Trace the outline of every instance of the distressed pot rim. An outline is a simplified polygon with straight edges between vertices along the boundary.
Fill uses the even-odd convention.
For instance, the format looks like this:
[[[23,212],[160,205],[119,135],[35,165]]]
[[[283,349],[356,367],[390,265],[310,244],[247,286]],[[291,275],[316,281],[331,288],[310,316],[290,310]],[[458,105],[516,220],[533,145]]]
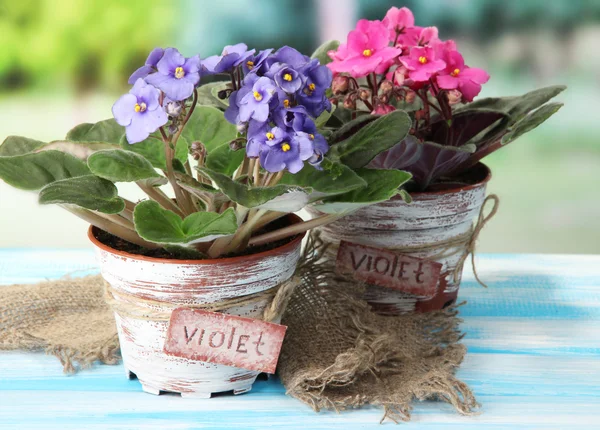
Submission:
[[[472,184],[464,185],[436,191],[431,191],[411,192],[409,193],[413,199],[416,197],[429,196],[436,195],[453,194],[458,192],[470,190],[481,186],[487,184],[491,180],[492,176],[491,169],[487,165],[482,162],[479,162],[471,168],[473,170],[480,169],[485,172],[485,176],[483,179]]]
[[[253,260],[262,259],[288,251],[293,249],[305,238],[306,232],[297,235],[288,243],[272,249],[256,253],[240,256],[211,259],[173,259],[150,257],[131,253],[113,248],[99,241],[94,234],[95,231],[102,230],[90,224],[87,235],[91,243],[98,248],[106,252],[131,259],[155,263],[182,265],[215,265],[227,263],[233,263],[243,260]],[[302,222],[302,218],[292,212],[286,216],[292,225]]]

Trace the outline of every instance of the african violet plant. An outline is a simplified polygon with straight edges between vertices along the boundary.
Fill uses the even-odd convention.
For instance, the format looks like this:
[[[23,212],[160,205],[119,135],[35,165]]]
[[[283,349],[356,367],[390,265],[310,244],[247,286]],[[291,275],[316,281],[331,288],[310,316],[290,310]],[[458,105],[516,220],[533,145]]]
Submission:
[[[328,125],[335,109],[329,100],[332,72],[318,60],[323,57],[323,49],[310,58],[289,47],[256,53],[243,44],[225,47],[222,54],[200,60],[198,56],[186,58],[173,48],[152,50],[144,65],[130,77],[131,90],[117,100],[112,109],[114,118],[93,124],[81,124],[67,134],[66,139],[47,143],[23,137],[9,136],[0,147],[0,178],[17,188],[39,192],[39,203],[57,204],[108,233],[147,249],[160,248],[187,258],[216,257],[238,253],[253,245],[266,244],[332,221],[357,207],[390,199],[411,176],[407,172],[364,168],[375,156],[403,139],[410,128],[409,116],[400,110],[375,119],[359,130],[354,124]],[[264,230],[266,225],[315,201],[331,205],[330,213],[311,221]],[[149,198],[137,203],[119,195],[115,182],[134,182]],[[203,85],[202,78],[211,74],[223,79]],[[172,189],[173,199],[164,189],[165,185]],[[331,141],[337,145],[334,152],[328,147]],[[345,166],[344,160],[352,160],[352,167]]]
[[[414,175],[406,189],[424,191],[435,183],[458,178],[481,159],[539,125],[560,109],[562,103],[546,103],[566,88],[561,86],[543,88],[518,97],[490,98],[473,101],[490,77],[484,70],[467,66],[454,41],[439,39],[437,27],[416,27],[413,14],[409,9],[392,7],[382,21],[360,20],[354,30],[349,33],[346,43],[330,42],[321,49],[328,50],[329,60],[321,58],[334,73],[332,89],[334,103],[339,104],[335,116],[344,123],[343,128],[356,132],[376,119],[377,115],[403,110],[410,114],[410,133],[390,149],[380,154],[369,163],[368,167],[379,169],[402,169]],[[341,158],[349,167],[362,166],[363,159],[354,160],[350,156]],[[335,137],[329,142],[334,150],[337,141],[345,136]]]

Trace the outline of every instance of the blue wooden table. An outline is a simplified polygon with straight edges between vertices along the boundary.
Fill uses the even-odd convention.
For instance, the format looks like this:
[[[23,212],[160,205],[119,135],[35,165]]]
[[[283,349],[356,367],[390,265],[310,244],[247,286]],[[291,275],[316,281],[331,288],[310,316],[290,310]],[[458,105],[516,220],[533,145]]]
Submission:
[[[436,402],[421,403],[415,408],[410,428],[499,429],[600,429],[600,256],[500,255],[486,255],[478,258],[478,271],[491,288],[485,290],[474,282],[467,266],[459,298],[469,301],[461,312],[469,353],[458,375],[473,388],[483,407],[479,416],[461,417],[448,405]],[[300,428],[304,429],[357,428],[377,427],[382,412],[373,408],[337,414],[330,412],[315,413],[305,405],[285,395],[282,386],[275,380],[257,382],[249,394],[238,396],[222,396],[207,400],[185,399],[175,395],[155,396],[143,393],[137,380],[127,380],[122,366],[99,365],[73,376],[65,376],[56,358],[39,353],[0,352],[0,429],[195,429],[207,428],[230,429]],[[97,271],[92,252],[85,250],[24,250],[0,249],[0,284],[31,283],[47,279],[55,279],[75,270]]]

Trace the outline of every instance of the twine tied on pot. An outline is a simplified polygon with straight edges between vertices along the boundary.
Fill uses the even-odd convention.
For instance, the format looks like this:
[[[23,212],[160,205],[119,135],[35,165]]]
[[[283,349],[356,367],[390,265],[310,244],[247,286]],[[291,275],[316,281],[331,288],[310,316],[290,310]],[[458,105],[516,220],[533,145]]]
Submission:
[[[478,283],[484,287],[488,287],[480,278],[477,272],[475,262],[476,243],[482,230],[492,218],[496,215],[499,205],[499,197],[494,194],[490,194],[485,199],[480,209],[476,223],[467,232],[443,241],[434,242],[421,245],[386,247],[386,249],[397,252],[410,254],[427,251],[440,248],[439,252],[426,256],[427,260],[437,261],[457,254],[462,252],[457,264],[452,273],[454,282],[457,282],[467,258],[471,255],[472,266],[474,275]],[[331,243],[326,252],[331,257],[335,258],[339,245]],[[485,215],[486,207],[489,202],[493,203],[489,213]]]
[[[131,318],[152,321],[169,321],[173,310],[180,308],[200,309],[212,312],[221,312],[234,307],[240,307],[261,302],[272,297],[270,304],[265,308],[262,319],[269,322],[276,321],[280,319],[295,288],[301,282],[299,277],[295,276],[273,288],[244,296],[231,298],[209,303],[191,304],[178,304],[147,299],[143,298],[112,288],[108,282],[104,282],[105,301],[114,311],[121,315],[125,315]],[[154,308],[161,308],[161,310],[153,309]]]

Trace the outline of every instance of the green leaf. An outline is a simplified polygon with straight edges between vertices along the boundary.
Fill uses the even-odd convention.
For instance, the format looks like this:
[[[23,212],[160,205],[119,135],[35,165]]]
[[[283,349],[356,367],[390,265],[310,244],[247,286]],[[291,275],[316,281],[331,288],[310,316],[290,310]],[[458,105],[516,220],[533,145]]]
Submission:
[[[0,146],[0,156],[10,156],[21,155],[26,154],[32,152],[46,144],[40,141],[20,136],[8,136]]]
[[[39,204],[73,204],[88,209],[110,214],[118,213],[124,210],[125,206],[125,202],[118,195],[118,191],[114,184],[108,180],[90,175],[59,180],[49,184],[40,190],[39,199]]]
[[[369,114],[363,114],[352,120],[344,124],[338,129],[332,133],[328,140],[332,144],[343,140],[358,132],[364,126],[378,118],[377,116]],[[333,113],[334,115],[342,109],[346,108],[340,108]]]
[[[331,111],[323,111],[323,113],[316,118],[315,123],[318,128],[323,127],[328,121],[334,113],[337,108],[336,105],[331,104]]]
[[[220,81],[216,82],[213,82],[201,85],[198,89],[198,100],[197,104],[204,106],[210,106],[218,109],[223,111],[227,109],[229,103],[227,99],[227,101],[221,100],[213,95],[213,88],[222,87],[228,83],[224,81]]]
[[[347,193],[353,190],[363,188],[368,184],[363,179],[346,166],[340,163],[331,161],[325,158],[321,164],[321,171],[310,165],[306,165],[302,170],[295,174],[285,173],[279,183],[287,185],[300,187],[313,190],[311,201],[321,197]]]
[[[217,237],[234,234],[238,228],[235,212],[231,208],[220,214],[213,212],[197,212],[188,216],[183,220],[175,213],[163,208],[156,202],[151,199],[137,204],[134,210],[134,219],[136,230],[141,237],[150,242],[175,244],[180,243],[189,243],[212,240]]]
[[[228,82],[223,82],[218,84],[221,84],[219,85],[215,85],[211,87],[211,95],[217,100],[224,105],[228,107],[229,105],[229,97],[222,99],[218,96],[221,91],[228,90],[232,91],[232,85]]]
[[[155,170],[148,160],[140,155],[130,151],[117,149],[113,150],[106,150],[97,152],[91,155],[88,159],[88,166],[93,174],[109,180],[113,182],[133,182],[146,179],[161,177]]]
[[[200,168],[199,171],[208,177],[217,185],[219,189],[233,201],[247,208],[253,208],[261,205],[285,193],[292,191],[296,191],[298,187],[292,187],[285,185],[277,185],[270,187],[252,187],[233,180],[228,176],[218,172],[205,168]]]
[[[540,125],[557,112],[564,105],[561,103],[550,103],[541,107],[512,126],[507,133],[502,138],[502,144],[504,145],[509,143]]]
[[[324,199],[324,203],[316,206],[321,212],[330,213],[341,213],[358,209],[362,207],[388,200],[400,192],[399,187],[411,179],[412,175],[407,172],[399,170],[384,170],[360,168],[356,172],[367,184],[366,188],[355,190],[345,194]]]
[[[332,50],[337,50],[340,44],[340,42],[336,40],[331,40],[324,43],[315,50],[311,57],[318,59],[321,65],[325,65],[331,62],[333,60],[326,53]]]
[[[121,148],[127,151],[131,151],[140,155],[150,162],[152,166],[163,171],[167,169],[166,165],[165,146],[159,133],[154,133],[145,140],[141,142],[133,144],[129,144],[124,136],[121,142]],[[181,135],[177,143],[175,155],[176,159],[184,163],[188,158],[188,141]]]
[[[47,185],[55,181],[79,176],[90,175],[89,169],[85,163],[72,155],[63,153],[58,151],[45,151],[43,152],[26,154],[8,157],[0,157],[0,178],[10,185],[23,190],[38,190]]]
[[[231,151],[229,143],[225,143],[216,148],[211,152],[207,154],[205,163],[208,168],[212,170],[226,175],[231,176],[244,160],[245,152],[243,148],[236,151]]]
[[[104,142],[118,145],[125,134],[125,128],[117,124],[117,123],[113,118],[95,123],[86,123],[80,124],[67,133],[66,140],[81,142]]]
[[[342,163],[354,169],[366,166],[375,156],[399,143],[408,133],[412,124],[410,117],[404,111],[394,111],[376,119],[360,129],[360,130],[343,141],[332,146],[330,156],[333,160],[337,157]]]
[[[38,152],[50,150],[55,150],[72,155],[84,161],[87,161],[88,157],[94,153],[101,150],[118,148],[118,145],[102,142],[84,142],[62,141],[53,141],[38,149]]]
[[[197,106],[183,131],[182,135],[186,138],[188,142],[200,141],[205,147],[208,153],[209,153],[221,145],[227,143],[236,138],[237,134],[236,126],[228,122],[225,118],[223,112],[213,107],[205,106]]]

